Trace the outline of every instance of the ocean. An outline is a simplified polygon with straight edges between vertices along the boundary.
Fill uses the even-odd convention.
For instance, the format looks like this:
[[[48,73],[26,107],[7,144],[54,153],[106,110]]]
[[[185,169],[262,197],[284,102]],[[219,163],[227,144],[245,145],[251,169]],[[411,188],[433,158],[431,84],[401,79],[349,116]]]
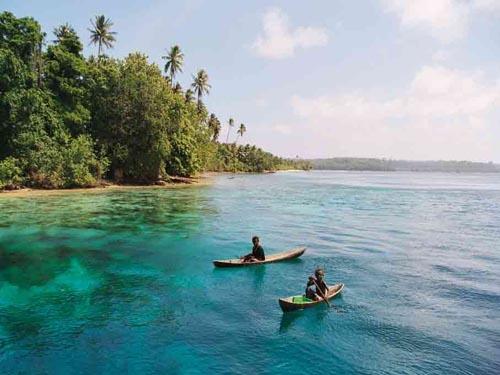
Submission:
[[[0,374],[314,374],[500,374],[500,174],[312,171],[260,175],[244,174],[216,176],[212,184],[175,189],[149,188],[57,193],[38,196],[0,195]],[[325,269],[327,283],[345,283],[343,295],[331,301],[332,306],[321,305],[308,310],[284,314],[278,304],[278,298],[303,293],[308,278],[317,266]],[[267,254],[306,245],[307,251],[301,258],[287,262],[245,268],[215,269],[211,260],[231,258],[250,252],[252,235],[258,235]]]

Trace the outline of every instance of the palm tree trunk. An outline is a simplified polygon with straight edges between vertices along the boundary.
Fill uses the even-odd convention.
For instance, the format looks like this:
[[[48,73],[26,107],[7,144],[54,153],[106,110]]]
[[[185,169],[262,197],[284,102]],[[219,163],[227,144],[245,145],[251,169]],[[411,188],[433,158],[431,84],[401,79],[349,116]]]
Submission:
[[[201,95],[202,94],[198,93],[198,97],[197,102],[198,111],[200,114],[201,110]]]
[[[99,40],[98,47],[98,59],[101,55],[101,50],[102,44],[101,40]]]
[[[228,143],[229,136],[231,128],[231,126],[228,126],[228,130],[226,139],[226,143]]]

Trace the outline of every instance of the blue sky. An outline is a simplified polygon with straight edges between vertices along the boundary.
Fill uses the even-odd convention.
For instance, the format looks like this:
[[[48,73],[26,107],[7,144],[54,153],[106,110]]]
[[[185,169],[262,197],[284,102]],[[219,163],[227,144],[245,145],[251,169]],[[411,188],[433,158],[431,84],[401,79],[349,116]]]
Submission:
[[[161,65],[161,57],[172,44],[179,44],[185,54],[184,74],[178,79],[186,87],[190,82],[192,73],[202,67],[209,72],[212,89],[206,105],[225,123],[229,117],[246,124],[248,130],[244,137],[247,141],[284,156],[320,157],[351,156],[414,159],[462,159],[500,162],[500,0],[406,0],[244,1],[84,1],[0,1],[1,9],[12,11],[17,16],[34,16],[49,35],[54,27],[68,21],[85,41],[85,55],[95,53],[95,47],[87,45],[90,18],[101,13],[112,19],[118,42],[109,54],[122,58],[132,51],[141,51]]]

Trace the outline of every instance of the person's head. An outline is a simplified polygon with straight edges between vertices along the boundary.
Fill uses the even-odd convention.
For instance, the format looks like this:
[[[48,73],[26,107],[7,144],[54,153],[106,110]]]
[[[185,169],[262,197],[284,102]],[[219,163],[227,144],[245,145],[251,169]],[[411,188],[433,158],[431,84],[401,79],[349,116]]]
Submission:
[[[324,278],[324,274],[325,274],[323,269],[319,268],[318,267],[315,271],[315,275],[317,279],[322,280]]]
[[[252,238],[252,242],[254,246],[260,245],[259,244],[260,240],[258,236],[253,236]]]

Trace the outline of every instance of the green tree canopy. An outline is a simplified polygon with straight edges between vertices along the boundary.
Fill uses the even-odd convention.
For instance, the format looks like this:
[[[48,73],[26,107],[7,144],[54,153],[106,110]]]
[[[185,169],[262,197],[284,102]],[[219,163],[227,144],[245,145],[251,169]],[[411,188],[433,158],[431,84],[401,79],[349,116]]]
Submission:
[[[45,82],[46,86],[56,97],[57,108],[61,114],[61,117],[64,124],[72,134],[77,135],[84,133],[87,126],[90,120],[90,112],[88,108],[87,91],[85,80],[87,73],[87,64],[82,54],[82,44],[73,28],[67,24],[54,29],[54,33],[56,37],[55,44],[48,47],[45,60]]]

